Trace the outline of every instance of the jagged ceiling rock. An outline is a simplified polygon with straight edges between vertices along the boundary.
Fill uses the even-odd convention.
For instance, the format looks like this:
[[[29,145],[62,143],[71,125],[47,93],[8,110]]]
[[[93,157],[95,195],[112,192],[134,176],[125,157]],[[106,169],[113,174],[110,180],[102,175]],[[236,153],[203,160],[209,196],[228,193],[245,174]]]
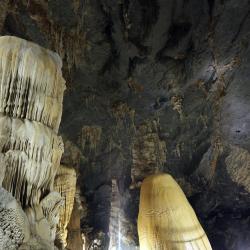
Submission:
[[[24,0],[16,2],[5,0],[0,10],[2,33],[20,36],[58,52],[63,59],[63,71],[68,80],[60,132],[68,143],[73,155],[65,154],[64,163],[69,166],[71,160],[79,171],[79,184],[88,205],[88,214],[81,226],[93,229],[88,234],[89,239],[95,239],[98,233],[108,241],[112,180],[117,178],[117,184],[122,197],[125,216],[135,226],[139,202],[139,189],[130,190],[131,184],[131,168],[133,164],[132,144],[138,140],[138,131],[145,122],[159,122],[155,137],[166,146],[166,151],[161,170],[170,174],[190,191],[188,196],[215,250],[241,249],[249,245],[249,194],[247,187],[248,174],[242,179],[235,167],[240,161],[236,156],[238,151],[248,162],[249,142],[249,58],[249,38],[250,30],[249,1],[226,0],[204,0],[176,1],[168,0],[146,1],[139,0],[133,1],[98,0],[50,1]],[[140,166],[139,173],[147,172],[148,165]],[[242,163],[241,167],[244,173],[249,165]],[[93,138],[97,139],[91,144]],[[145,160],[144,156],[139,160]]]

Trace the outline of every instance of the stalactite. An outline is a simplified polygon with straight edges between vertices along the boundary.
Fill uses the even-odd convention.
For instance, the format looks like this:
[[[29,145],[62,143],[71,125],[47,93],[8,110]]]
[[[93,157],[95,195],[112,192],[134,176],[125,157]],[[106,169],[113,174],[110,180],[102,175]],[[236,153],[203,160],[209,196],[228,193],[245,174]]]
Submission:
[[[63,93],[65,89],[65,82],[62,76],[61,70],[62,64],[61,60],[58,55],[35,44],[24,40],[8,36],[0,37],[0,56],[1,60],[0,67],[1,76],[0,99],[0,113],[2,113],[15,118],[25,119],[40,122],[57,132],[61,118],[62,108]]]
[[[133,162],[131,170],[131,175],[132,181],[131,188],[136,187],[146,176],[160,172],[162,167],[166,161],[166,143],[160,139],[158,134],[159,128],[159,124],[155,121],[147,121],[138,127],[136,133],[135,139],[132,146],[132,158]]]
[[[39,193],[42,189],[47,190],[52,190],[53,180],[60,162],[61,155],[63,151],[63,144],[61,138],[56,135],[52,130],[39,123],[26,120],[14,119],[7,116],[0,115],[0,123],[1,143],[0,148],[1,152],[8,151],[4,155],[4,165],[6,169],[5,177],[3,183],[4,187],[11,192],[16,198],[22,202],[23,206],[27,206],[29,204],[38,204],[40,196]],[[25,201],[21,198],[25,195]],[[13,178],[17,178],[15,182]],[[21,188],[17,188],[18,185]]]
[[[43,193],[47,192],[52,189],[55,175],[60,163],[60,159],[63,151],[63,146],[62,139],[57,134],[62,112],[62,104],[63,92],[65,88],[65,83],[61,73],[62,64],[58,55],[39,46],[30,42],[14,37],[5,36],[0,38],[0,138],[1,136],[0,150],[4,155],[6,170],[3,186],[15,196],[21,202],[23,206],[38,204]]]
[[[81,144],[83,149],[85,149],[86,146],[89,146],[89,149],[94,151],[95,152],[100,141],[101,140],[102,128],[98,126],[83,126],[82,130],[81,139]]]
[[[143,182],[141,187],[140,200],[138,223],[138,231],[141,250],[167,250],[176,249],[185,250],[192,249],[205,250],[212,249],[206,235],[185,195],[179,186],[171,176],[166,174],[160,174],[147,177]]]

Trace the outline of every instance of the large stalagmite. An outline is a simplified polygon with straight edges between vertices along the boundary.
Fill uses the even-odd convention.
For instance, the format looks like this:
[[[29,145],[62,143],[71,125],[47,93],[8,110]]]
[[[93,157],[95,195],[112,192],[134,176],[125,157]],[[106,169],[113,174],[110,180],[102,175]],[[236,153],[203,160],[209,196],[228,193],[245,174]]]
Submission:
[[[11,193],[22,206],[27,215],[31,226],[32,234],[43,241],[47,244],[46,248],[52,247],[53,242],[55,235],[56,224],[59,219],[59,208],[62,204],[60,194],[53,192],[54,179],[60,163],[61,156],[63,152],[63,143],[61,138],[57,134],[61,118],[62,108],[63,93],[65,89],[65,83],[61,72],[62,62],[58,55],[35,44],[16,37],[5,36],[0,38],[0,150],[1,170],[4,174],[2,185],[5,189]]]
[[[55,180],[54,186],[55,190],[61,194],[64,200],[64,205],[60,212],[59,222],[57,228],[58,226],[58,232],[60,239],[65,247],[67,244],[66,239],[67,241],[67,227],[72,213],[76,191],[76,171],[72,168],[62,165],[61,165],[57,173]]]
[[[171,176],[166,174],[151,175],[143,181],[141,188],[139,213],[138,222],[138,229],[140,245],[140,250],[170,250],[174,249],[179,250],[187,250],[191,249],[204,250],[211,250],[211,247],[207,237],[185,195],[179,186]]]

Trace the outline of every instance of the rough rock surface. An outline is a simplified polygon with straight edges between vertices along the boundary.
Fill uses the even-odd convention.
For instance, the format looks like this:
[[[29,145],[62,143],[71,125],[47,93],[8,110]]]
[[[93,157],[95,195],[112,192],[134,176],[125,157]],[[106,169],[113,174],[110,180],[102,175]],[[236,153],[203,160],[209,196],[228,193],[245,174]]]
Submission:
[[[81,221],[82,232],[90,244],[101,241],[101,249],[108,249],[111,202],[112,202],[112,179],[116,179],[119,192],[121,193],[124,216],[133,226],[132,235],[136,236],[136,219],[138,214],[139,194],[138,183],[133,183],[131,173],[137,172],[144,177],[149,173],[149,163],[155,163],[155,152],[160,153],[160,171],[168,173],[178,180],[186,193],[211,243],[213,250],[237,250],[249,248],[250,243],[249,208],[250,203],[249,180],[250,124],[249,120],[250,98],[249,80],[250,76],[250,4],[248,0],[144,0],[76,0],[72,1],[52,0],[24,0],[18,1],[4,0],[0,7],[0,24],[1,34],[10,34],[22,37],[58,52],[63,59],[63,73],[67,79],[67,89],[64,100],[62,121],[60,131],[72,154],[66,153],[63,164],[71,166],[71,158],[79,174],[78,182],[87,205],[87,215]],[[150,135],[139,135],[140,127],[147,122],[157,124],[157,129],[152,132],[153,147],[146,147],[148,140],[141,144],[141,151],[135,150],[138,141]],[[145,170],[141,164],[135,164],[135,158],[137,163],[146,161]],[[139,245],[135,237],[132,250]],[[144,152],[142,156],[136,152]]]

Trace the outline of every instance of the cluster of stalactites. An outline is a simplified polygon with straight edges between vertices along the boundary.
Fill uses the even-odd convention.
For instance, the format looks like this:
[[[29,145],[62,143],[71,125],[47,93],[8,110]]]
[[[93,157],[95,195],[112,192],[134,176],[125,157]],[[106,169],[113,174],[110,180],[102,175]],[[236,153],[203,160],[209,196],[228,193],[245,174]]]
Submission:
[[[35,44],[19,38],[8,36],[0,37],[0,112],[15,118],[28,119],[34,121],[40,122],[57,132],[61,120],[63,93],[65,89],[65,82],[62,76],[61,70],[62,64],[61,60],[58,55]]]
[[[0,149],[2,153],[1,155],[4,159],[2,163],[2,167],[5,166],[5,177],[3,183],[4,187],[15,196],[15,198],[21,202],[23,206],[38,204],[42,193],[52,189],[53,181],[58,168],[63,150],[63,144],[62,139],[55,134],[52,130],[36,122],[31,122],[28,120],[15,119],[0,115],[0,132],[1,136]]]
[[[141,187],[139,211],[138,224],[138,230],[140,246],[140,250],[170,250],[174,249],[179,250],[195,249],[200,250],[212,250],[207,237],[185,195],[179,186],[171,176],[166,174],[160,174],[158,175],[154,175],[149,177],[144,180]]]
[[[15,198],[21,202],[23,207],[38,205],[41,199],[52,190],[55,175],[60,164],[60,159],[63,152],[63,146],[62,139],[57,134],[61,118],[63,95],[65,88],[65,83],[61,72],[62,62],[58,55],[35,44],[16,37],[5,36],[0,38],[0,159],[2,164],[5,169],[5,176],[3,182],[3,186],[15,196]]]

